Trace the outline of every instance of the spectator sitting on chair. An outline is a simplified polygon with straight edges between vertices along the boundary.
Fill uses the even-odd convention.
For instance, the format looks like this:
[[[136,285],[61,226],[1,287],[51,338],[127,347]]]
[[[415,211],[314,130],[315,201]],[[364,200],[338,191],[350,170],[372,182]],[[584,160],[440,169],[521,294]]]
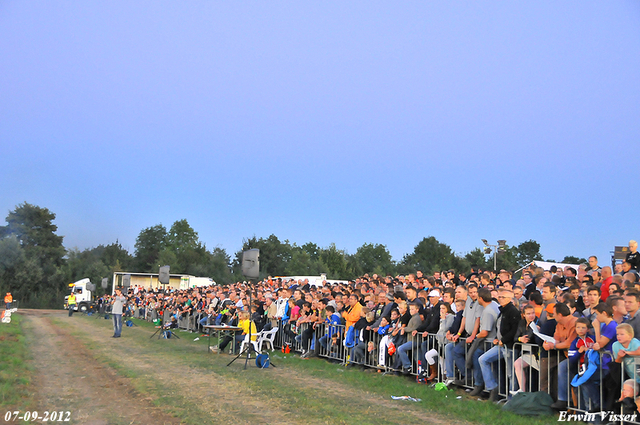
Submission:
[[[241,311],[238,315],[239,318],[238,327],[242,328],[242,333],[236,333],[234,338],[228,335],[223,338],[220,344],[219,349],[220,352],[224,352],[228,344],[235,339],[234,354],[238,354],[240,345],[244,340],[246,335],[251,331],[251,341],[257,341],[257,330],[254,322],[250,320],[250,313],[247,311]]]

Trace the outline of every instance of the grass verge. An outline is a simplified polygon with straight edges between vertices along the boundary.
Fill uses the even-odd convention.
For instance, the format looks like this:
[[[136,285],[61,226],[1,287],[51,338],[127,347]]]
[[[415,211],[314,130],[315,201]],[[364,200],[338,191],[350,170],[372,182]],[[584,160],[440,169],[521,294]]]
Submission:
[[[15,410],[25,411],[35,406],[31,395],[29,386],[32,378],[32,370],[28,364],[29,354],[25,332],[23,328],[23,320],[19,314],[12,314],[11,323],[0,323],[0,407],[2,411]]]

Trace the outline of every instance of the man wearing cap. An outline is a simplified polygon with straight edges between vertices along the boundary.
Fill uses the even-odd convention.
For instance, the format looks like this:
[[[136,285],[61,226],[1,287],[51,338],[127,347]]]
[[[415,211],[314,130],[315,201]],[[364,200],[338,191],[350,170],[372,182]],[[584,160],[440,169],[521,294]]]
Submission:
[[[418,332],[430,333],[434,334],[438,332],[440,317],[440,313],[441,295],[439,289],[432,289],[428,295],[429,305],[425,308],[424,321],[418,330]]]
[[[423,360],[429,346],[428,334],[435,335],[438,331],[440,323],[440,310],[442,303],[440,291],[437,289],[432,289],[428,295],[429,301],[429,305],[425,310],[424,320],[418,329],[418,333],[422,333],[423,341],[420,347],[418,360],[423,365]]]
[[[11,306],[13,300],[12,296],[10,292],[7,292],[7,293],[4,298],[5,305],[5,309],[8,310],[12,307]]]

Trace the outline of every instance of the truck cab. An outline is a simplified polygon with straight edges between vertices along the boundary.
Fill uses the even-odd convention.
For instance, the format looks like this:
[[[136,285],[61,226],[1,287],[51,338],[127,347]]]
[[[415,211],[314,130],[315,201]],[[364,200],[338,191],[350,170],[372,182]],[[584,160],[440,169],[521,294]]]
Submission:
[[[73,283],[69,283],[70,293],[75,294],[76,300],[76,304],[73,311],[86,312],[93,306],[93,294],[92,289],[95,289],[95,285],[91,283],[89,278],[85,278]],[[68,300],[69,296],[65,296],[64,308],[69,310]]]

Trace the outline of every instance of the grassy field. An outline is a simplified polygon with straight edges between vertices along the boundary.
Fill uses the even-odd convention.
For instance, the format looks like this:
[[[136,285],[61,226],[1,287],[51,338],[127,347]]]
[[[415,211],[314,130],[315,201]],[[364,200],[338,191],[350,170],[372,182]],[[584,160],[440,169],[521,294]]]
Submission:
[[[148,338],[155,329],[147,322],[135,321],[139,326],[125,328],[122,339],[114,340],[107,337],[113,332],[110,321],[79,315],[71,320],[63,317],[52,318],[52,324],[84,346],[92,359],[127,380],[137,395],[142,396],[159,409],[186,424],[221,423],[289,423],[374,424],[423,422],[437,424],[470,423],[493,424],[547,424],[556,421],[557,417],[533,418],[518,416],[501,410],[499,406],[470,398],[462,391],[436,391],[428,386],[417,384],[408,378],[363,372],[358,368],[348,368],[320,359],[307,360],[277,352],[272,353],[272,360],[277,367],[263,370],[256,368],[253,359],[244,371],[244,358],[227,367],[232,356],[207,353],[207,337],[179,331],[180,340]],[[15,363],[4,363],[2,372],[12,376],[18,374],[25,378],[9,380],[3,393],[12,394],[8,405],[36,403],[30,396],[28,362],[19,361]],[[11,344],[22,359],[27,357],[23,332],[17,320]],[[393,401],[390,396],[405,396],[420,398],[421,402]]]
[[[33,407],[33,398],[31,392],[31,385],[32,369],[29,365],[29,354],[25,332],[23,328],[23,318],[17,314],[13,314],[11,324],[0,324],[0,408],[2,412],[10,410],[25,410]]]

